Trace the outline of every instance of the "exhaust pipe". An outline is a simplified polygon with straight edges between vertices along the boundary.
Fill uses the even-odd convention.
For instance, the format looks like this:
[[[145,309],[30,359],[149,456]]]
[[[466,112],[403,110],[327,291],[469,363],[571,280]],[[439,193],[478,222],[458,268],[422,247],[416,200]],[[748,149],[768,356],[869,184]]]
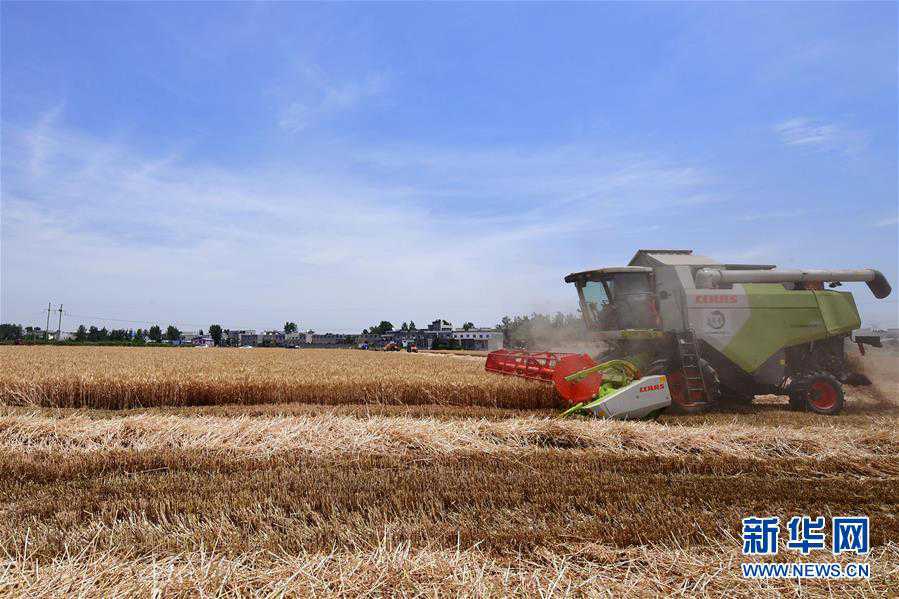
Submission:
[[[879,299],[885,298],[891,294],[891,287],[882,272],[872,269],[818,270],[796,269],[750,270],[726,270],[711,268],[701,268],[696,272],[695,281],[698,288],[713,289],[722,284],[746,283],[829,282],[865,282],[875,297]]]

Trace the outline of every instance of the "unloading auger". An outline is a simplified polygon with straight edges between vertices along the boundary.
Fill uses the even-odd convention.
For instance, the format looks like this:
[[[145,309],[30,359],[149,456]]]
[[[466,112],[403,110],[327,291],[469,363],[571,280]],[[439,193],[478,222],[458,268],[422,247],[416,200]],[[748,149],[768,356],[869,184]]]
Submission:
[[[584,323],[602,349],[595,359],[587,354],[498,350],[487,355],[486,371],[552,382],[561,397],[571,406],[563,414],[588,413],[607,418],[633,419],[651,416],[669,407],[685,413],[699,413],[720,402],[750,403],[755,395],[770,394],[788,395],[791,409],[836,415],[844,405],[843,385],[871,384],[863,375],[852,371],[844,350],[848,339],[857,344],[862,356],[867,346],[881,347],[880,337],[852,335],[862,324],[852,293],[831,290],[846,282],[864,282],[878,300],[889,296],[892,288],[882,273],[873,269],[835,270],[779,269],[772,265],[722,264],[688,250],[639,250],[627,266],[596,269],[569,274],[564,281],[576,285]]]

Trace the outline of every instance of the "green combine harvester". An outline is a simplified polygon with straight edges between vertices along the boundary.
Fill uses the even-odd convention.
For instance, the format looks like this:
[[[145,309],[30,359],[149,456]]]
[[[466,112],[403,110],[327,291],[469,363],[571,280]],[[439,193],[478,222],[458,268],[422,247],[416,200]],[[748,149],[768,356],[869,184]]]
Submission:
[[[720,402],[750,403],[756,394],[788,394],[791,409],[836,415],[844,405],[843,384],[870,384],[864,376],[852,371],[846,359],[845,344],[861,323],[852,293],[832,290],[845,282],[865,282],[878,300],[888,297],[892,288],[881,272],[873,269],[845,270],[777,269],[774,265],[722,264],[688,250],[639,250],[627,266],[574,272],[564,279],[576,286],[584,322],[604,349],[596,356],[551,352],[531,353],[499,349],[487,356],[487,371],[553,382],[560,395],[572,405],[565,414],[583,412],[610,418],[644,418],[669,408],[684,413],[699,413]],[[865,345],[881,346],[879,337],[854,337],[863,355]]]

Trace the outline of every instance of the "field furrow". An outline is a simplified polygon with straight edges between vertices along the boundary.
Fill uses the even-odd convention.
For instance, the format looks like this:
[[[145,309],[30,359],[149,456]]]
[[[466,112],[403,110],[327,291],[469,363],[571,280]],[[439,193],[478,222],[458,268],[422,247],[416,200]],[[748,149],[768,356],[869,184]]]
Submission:
[[[31,555],[36,559],[52,559],[64,553],[66,545],[102,541],[102,549],[124,548],[143,554],[191,551],[214,545],[232,556],[255,549],[298,551],[370,546],[386,535],[398,542],[410,542],[417,547],[476,547],[499,555],[545,547],[563,548],[568,541],[590,541],[618,547],[676,541],[683,546],[704,545],[723,534],[739,534],[740,519],[748,513],[813,514],[865,513],[871,517],[874,543],[899,542],[899,476],[822,476],[798,461],[775,462],[754,469],[751,462],[734,458],[717,459],[612,456],[581,451],[543,450],[496,455],[472,454],[417,460],[405,455],[367,454],[337,457],[294,454],[255,458],[184,451],[123,451],[93,456],[31,455],[2,473],[0,543],[10,547],[28,532]],[[0,459],[9,464],[15,456],[4,452]]]
[[[135,415],[118,418],[93,419],[85,413],[56,418],[37,414],[0,416],[0,450],[85,452],[129,449],[163,451],[169,449],[240,452],[261,455],[285,451],[303,451],[317,454],[406,453],[421,457],[463,452],[493,453],[528,448],[588,449],[608,455],[674,457],[699,455],[708,460],[729,456],[762,461],[781,458],[802,458],[819,461],[851,459],[861,464],[878,459],[899,461],[899,439],[891,422],[863,429],[841,429],[754,427],[739,425],[681,427],[653,422],[623,422],[599,420],[562,420],[555,418],[522,418],[495,420],[450,420],[373,416],[365,419],[347,416],[238,417]]]

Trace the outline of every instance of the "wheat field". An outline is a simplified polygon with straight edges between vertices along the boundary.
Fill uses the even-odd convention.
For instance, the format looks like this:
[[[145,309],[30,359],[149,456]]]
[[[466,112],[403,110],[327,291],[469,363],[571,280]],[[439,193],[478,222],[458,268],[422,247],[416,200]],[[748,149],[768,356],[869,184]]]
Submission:
[[[542,384],[483,373],[483,357],[328,350],[282,350],[12,347],[0,347],[0,595],[11,596],[436,596],[894,596],[899,584],[899,453],[896,357],[883,354],[869,356],[877,388],[849,389],[847,412],[834,418],[787,411],[784,398],[759,398],[753,406],[695,416],[664,416],[655,423],[557,419],[553,394]],[[866,581],[754,581],[740,578],[740,519],[748,515],[869,515],[872,522],[871,578]],[[831,559],[812,553],[805,561]]]
[[[0,401],[43,406],[112,409],[164,406],[190,406],[228,404],[267,404],[274,403],[444,405],[525,408],[553,407],[555,400],[549,388],[514,379],[500,379],[483,372],[483,360],[456,358],[439,354],[405,354],[349,350],[219,349],[32,347],[0,346],[0,359],[5,364],[0,379]]]

